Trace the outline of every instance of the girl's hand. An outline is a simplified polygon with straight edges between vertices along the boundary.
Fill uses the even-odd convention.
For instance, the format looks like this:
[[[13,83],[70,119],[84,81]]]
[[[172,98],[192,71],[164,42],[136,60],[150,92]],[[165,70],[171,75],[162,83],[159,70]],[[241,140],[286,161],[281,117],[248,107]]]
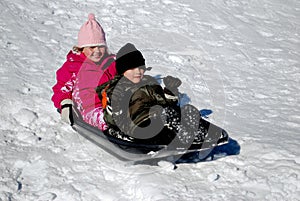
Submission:
[[[66,99],[61,102],[61,120],[70,125],[74,124],[73,123],[72,108],[73,103],[71,99]]]

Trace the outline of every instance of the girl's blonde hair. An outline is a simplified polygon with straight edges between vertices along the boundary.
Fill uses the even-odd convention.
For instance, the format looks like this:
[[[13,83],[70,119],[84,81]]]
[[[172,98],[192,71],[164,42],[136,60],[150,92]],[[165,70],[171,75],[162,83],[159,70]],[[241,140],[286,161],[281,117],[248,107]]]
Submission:
[[[82,52],[83,50],[84,49],[77,46],[73,46],[72,49],[73,52],[78,54]]]
[[[72,47],[72,51],[77,54],[79,54],[83,51],[84,47],[79,47],[75,45],[75,46]],[[111,53],[108,48],[107,46],[106,48],[106,54],[110,55]]]

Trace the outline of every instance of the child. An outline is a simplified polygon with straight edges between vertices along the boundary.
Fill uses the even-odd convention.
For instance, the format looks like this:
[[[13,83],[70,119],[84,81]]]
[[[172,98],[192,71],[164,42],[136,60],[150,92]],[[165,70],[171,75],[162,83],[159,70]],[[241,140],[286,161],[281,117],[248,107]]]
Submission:
[[[165,86],[164,90],[157,81],[152,77],[144,74],[146,70],[144,58],[140,51],[136,49],[134,45],[128,43],[118,51],[116,58],[116,67],[118,75],[112,80],[102,85],[97,87],[97,92],[103,104],[104,114],[104,118],[109,128],[107,133],[124,139],[124,135],[129,139],[157,139],[160,133],[165,134],[167,130],[171,130],[173,134],[179,132],[180,128],[181,110],[178,104],[178,88],[181,84],[180,79],[168,76],[163,79]],[[194,122],[197,130],[200,117],[198,109],[195,113],[194,109],[192,112],[199,115],[191,115],[197,119]],[[172,134],[169,137],[174,138]],[[190,124],[186,126],[192,126]]]
[[[109,53],[107,46],[104,32],[100,24],[95,20],[95,15],[91,13],[88,16],[88,21],[83,24],[80,29],[78,35],[78,44],[74,46],[72,51],[69,52],[67,56],[67,60],[60,69],[56,72],[56,76],[57,82],[52,88],[54,93],[52,97],[52,102],[53,100],[55,106],[61,114],[61,119],[66,122],[70,124],[72,123],[71,109],[73,102],[72,100],[73,96],[74,84],[77,78],[77,75],[81,68],[86,67],[84,68],[97,69],[102,75],[105,70],[107,76],[102,78],[102,82],[105,82],[113,78],[116,73],[115,64],[115,56]]]

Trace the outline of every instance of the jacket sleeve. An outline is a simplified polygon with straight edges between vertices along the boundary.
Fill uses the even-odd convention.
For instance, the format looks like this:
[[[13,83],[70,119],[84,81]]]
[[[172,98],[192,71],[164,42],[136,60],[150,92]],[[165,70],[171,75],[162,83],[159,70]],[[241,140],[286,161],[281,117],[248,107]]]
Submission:
[[[177,93],[175,93],[171,91],[165,87],[163,90],[164,90],[164,95],[166,99],[166,101],[170,104],[178,104],[179,100],[179,92]]]
[[[107,62],[109,66],[105,70],[98,84],[98,86],[99,86],[113,79],[117,73],[116,68],[116,64],[114,59],[112,58],[110,58]]]
[[[72,99],[72,91],[73,89],[76,76],[75,72],[70,72],[69,69],[69,65],[71,65],[67,62],[69,61],[65,62],[61,68],[57,70],[56,74],[56,78],[57,82],[56,83],[52,88],[52,89],[54,93],[51,100],[55,103],[54,104],[55,107],[60,109],[61,108],[60,104],[62,100],[67,99]]]
[[[114,78],[117,73],[115,65],[115,61],[112,61],[112,62],[109,66],[104,72],[98,84],[98,86],[100,86],[110,81]],[[94,95],[95,95],[94,99],[95,97],[95,102],[96,102],[98,106],[102,106],[102,102],[99,97],[97,92],[95,90]]]
[[[106,68],[105,72],[101,72],[101,70],[95,71],[84,68],[82,68],[77,76],[78,80],[76,86],[77,87],[79,91],[78,95],[78,99],[80,99],[80,104],[85,113],[81,115],[85,115],[88,112],[95,108],[103,106],[102,105],[101,101],[99,98],[97,93],[96,92],[96,87],[105,83],[113,79],[116,73],[115,67],[115,63],[113,60],[107,68]]]

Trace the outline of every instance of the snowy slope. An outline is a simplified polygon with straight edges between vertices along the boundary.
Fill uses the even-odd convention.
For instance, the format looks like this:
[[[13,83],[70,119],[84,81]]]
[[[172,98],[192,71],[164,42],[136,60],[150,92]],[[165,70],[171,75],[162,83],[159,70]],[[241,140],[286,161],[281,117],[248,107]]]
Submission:
[[[300,200],[300,89],[300,35],[300,2],[296,0],[250,0],[214,0],[210,1],[188,0],[180,2],[169,0],[114,0],[110,1],[98,0],[73,1],[1,0],[0,5],[1,10],[0,27],[0,58],[0,102],[1,106],[0,129],[0,200],[53,200],[57,201],[124,200],[275,200]],[[212,110],[209,120],[225,128],[234,141],[241,146],[239,154],[222,157],[218,160],[194,163],[179,163],[176,170],[166,166],[132,165],[120,161],[81,137],[65,124],[61,123],[50,99],[52,95],[51,88],[55,82],[55,72],[62,64],[68,51],[76,42],[78,28],[86,21],[88,12],[94,12],[106,31],[109,47],[113,53],[127,42],[132,42],[143,52],[148,66],[154,66],[150,74],[157,77],[171,74],[181,78],[183,85],[179,88],[185,94],[182,101],[192,103],[200,109]]]

